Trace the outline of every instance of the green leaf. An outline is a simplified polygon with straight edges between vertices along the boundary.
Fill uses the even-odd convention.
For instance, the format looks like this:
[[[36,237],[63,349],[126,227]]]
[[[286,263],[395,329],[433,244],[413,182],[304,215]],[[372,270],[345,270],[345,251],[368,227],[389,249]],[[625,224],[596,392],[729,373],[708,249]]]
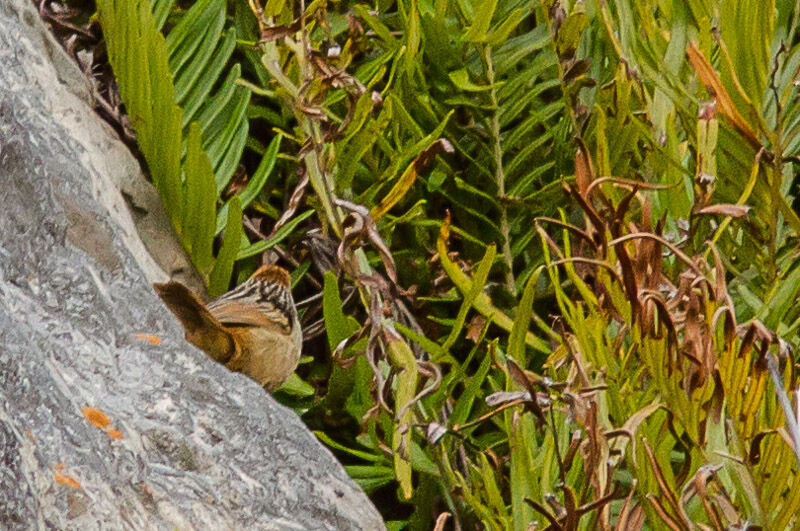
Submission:
[[[414,418],[414,409],[411,404],[416,393],[419,377],[416,358],[408,345],[395,330],[391,330],[385,335],[387,344],[387,354],[393,365],[399,368],[396,378],[397,383],[394,392],[395,406],[398,412],[394,423],[391,444],[395,475],[400,487],[402,497],[407,500],[413,495],[411,456],[412,449],[412,425]]]
[[[98,18],[102,27],[110,62],[112,66],[120,88],[120,92],[135,131],[142,154],[147,161],[153,181],[176,232],[181,233],[183,199],[181,189],[181,110],[174,101],[173,77],[168,67],[167,42],[158,30],[150,8],[151,4],[143,0],[117,3],[112,0],[100,0],[97,4]],[[164,16],[165,4],[159,4],[159,18]],[[138,36],[138,41],[134,42],[133,35]],[[154,123],[154,117],[158,117],[158,123]]]
[[[281,143],[282,135],[277,135],[270,143],[259,165],[243,190],[237,196],[241,203],[242,210],[248,207],[253,200],[257,197],[268,181],[275,166]],[[217,216],[217,222],[216,233],[218,234],[224,226],[230,201],[220,209],[220,211]]]
[[[330,350],[334,351],[341,342],[347,339],[359,329],[358,322],[344,314],[336,276],[333,272],[327,271],[324,276],[323,297],[323,317]]]
[[[236,41],[235,30],[231,29],[226,33],[223,41],[215,52],[211,61],[202,71],[202,77],[195,78],[193,84],[187,86],[185,97],[181,103],[184,113],[184,123],[188,123],[193,117],[196,111],[201,108],[203,104],[208,103],[208,98],[213,88],[218,82],[233,51]],[[240,75],[240,69],[238,64],[231,69],[230,73],[236,77]]]
[[[539,266],[530,276],[526,284],[524,292],[520,303],[518,307],[509,338],[508,354],[524,367],[527,366],[526,345],[526,337],[533,312],[533,305],[538,279],[545,266]]]
[[[477,397],[491,368],[491,356],[488,350],[481,361],[480,366],[474,375],[465,381],[465,386],[463,391],[456,402],[449,420],[451,427],[456,428],[457,426],[466,422],[470,412]]]
[[[462,90],[469,92],[478,92],[490,90],[498,85],[493,86],[491,85],[480,85],[473,82],[470,78],[470,76],[466,68],[463,68],[449,73],[449,77],[455,86]]]
[[[792,272],[787,275],[780,277],[773,289],[765,300],[758,317],[763,320],[764,324],[772,330],[776,330],[787,314],[797,302],[798,295],[800,295],[800,266],[796,266]]]
[[[516,8],[507,16],[503,22],[490,33],[486,39],[487,44],[494,47],[502,44],[506,42],[511,32],[525,20],[526,14],[522,8]]]
[[[369,390],[372,378],[372,374],[368,367],[364,367],[366,360],[361,356],[348,369],[334,363],[331,368],[331,373],[328,379],[328,391],[325,397],[325,403],[328,410],[337,411],[344,408],[358,419],[360,414],[364,414],[369,407],[371,399]],[[361,328],[353,317],[344,314],[336,276],[333,272],[329,271],[324,274],[323,297],[323,318],[330,351],[334,352],[341,343],[349,338]],[[351,356],[342,356],[345,360]]]
[[[497,0],[481,0],[478,5],[472,25],[464,36],[465,39],[471,42],[480,42],[484,41],[497,5]]]
[[[283,226],[271,237],[266,240],[260,241],[252,244],[239,252],[236,260],[239,260],[254,256],[278,244],[291,234],[297,225],[314,214],[315,210],[309,210],[297,216]]]
[[[313,433],[325,444],[333,449],[341,451],[363,460],[376,463],[383,461],[385,462],[386,458],[382,455],[378,454],[378,455],[348,447],[335,441],[324,432],[320,431],[314,431]]]
[[[412,468],[417,471],[434,476],[439,476],[439,472],[435,464],[426,453],[420,445],[412,441],[411,446],[410,457]]]
[[[207,64],[211,61],[212,55],[217,55],[227,58],[223,51],[224,45],[220,47],[207,45],[207,43],[217,43],[222,35],[225,19],[225,11],[224,6],[220,9],[215,8],[214,18],[196,34],[196,47],[189,51],[179,54],[173,54],[172,59],[180,58],[186,62],[178,69],[176,65],[171,62],[170,67],[173,72],[177,72],[175,79],[175,96],[179,105],[183,105],[184,99],[206,69]],[[216,78],[202,80],[206,85]],[[229,41],[233,34],[229,31],[226,37]],[[185,16],[181,23],[188,21]]]
[[[212,248],[216,215],[215,207],[216,199],[213,171],[205,153],[201,148],[201,135],[199,125],[194,121],[190,126],[187,142],[187,152],[184,167],[185,176],[184,191],[184,218],[182,224],[182,235],[185,246],[190,253],[197,268],[202,274],[207,275],[210,271],[213,259]]]
[[[196,268],[207,280],[213,261],[212,245],[217,221],[215,209],[219,191],[224,187],[238,163],[247,139],[247,122],[244,115],[249,92],[242,89],[240,99],[230,108],[218,104],[231,98],[226,94],[209,97],[235,46],[235,31],[231,29],[223,33],[226,17],[226,4],[217,0],[200,0],[178,16],[166,40],[158,30],[165,22],[173,4],[173,0],[115,2],[111,0],[100,0],[97,7],[109,57],[140,148],[170,220]],[[205,120],[198,126],[191,119],[203,104],[210,111],[200,114]],[[229,89],[232,95],[239,67],[234,67]],[[209,191],[209,175],[216,180],[217,186]],[[187,105],[185,116],[176,101],[181,101]],[[209,126],[226,125],[218,131],[210,131]],[[205,152],[205,144],[213,145],[213,152]],[[227,212],[219,218],[221,226],[227,217]]]
[[[286,381],[279,389],[281,393],[286,393],[293,396],[302,398],[314,396],[316,392],[313,386],[302,380],[296,373],[292,373]]]
[[[460,308],[454,324],[451,331],[442,347],[443,351],[448,351],[451,347],[463,329],[465,320],[469,310],[482,292],[487,280],[489,272],[493,264],[496,253],[496,249],[494,245],[490,245],[487,249],[485,254],[478,267],[469,289]]]
[[[534,513],[532,507],[526,503],[525,499],[536,499],[536,486],[534,482],[534,475],[529,472],[535,467],[530,453],[533,449],[531,443],[536,437],[532,413],[509,415],[508,427],[510,452],[510,485],[513,520],[520,525],[522,530],[526,527],[524,523],[531,522],[534,518]],[[545,484],[544,489],[549,487]]]
[[[362,20],[368,24],[368,25],[383,42],[394,48],[401,46],[396,39],[392,36],[391,30],[376,17],[371,14],[367,6],[358,4],[353,7],[355,11]]]
[[[214,267],[211,273],[209,283],[209,296],[214,297],[219,296],[227,291],[241,240],[243,234],[242,225],[242,210],[240,201],[238,197],[234,197],[231,201],[229,211],[227,217],[227,223],[223,243],[215,262]]]
[[[417,343],[431,355],[431,360],[435,363],[456,363],[453,357],[444,349],[440,345],[424,336],[404,326],[399,323],[395,323],[395,326],[399,332],[409,339]]]
[[[575,10],[567,16],[566,20],[562,24],[559,30],[557,38],[557,46],[560,57],[571,57],[575,52],[581,39],[583,32],[587,25],[589,20],[585,12],[576,5]]]

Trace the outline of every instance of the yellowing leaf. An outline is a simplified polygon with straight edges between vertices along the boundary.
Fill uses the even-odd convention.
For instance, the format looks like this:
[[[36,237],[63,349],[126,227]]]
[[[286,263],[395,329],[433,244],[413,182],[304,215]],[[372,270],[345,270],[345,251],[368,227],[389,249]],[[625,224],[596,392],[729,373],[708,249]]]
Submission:
[[[447,253],[447,242],[450,232],[449,212],[441,227],[437,245],[438,256],[447,275],[464,297],[469,294],[473,282],[449,257]],[[473,306],[477,311],[509,333],[513,326],[513,320],[493,305],[488,295],[481,291],[474,299]],[[551,349],[547,342],[528,331],[525,335],[525,343],[540,352],[549,353]]]
[[[690,43],[686,50],[688,57],[704,86],[711,95],[716,98],[720,111],[735,129],[740,132],[756,151],[761,148],[761,144],[753,130],[735,106],[728,92],[717,73],[694,42]]]
[[[408,191],[416,180],[418,176],[428,168],[436,155],[440,152],[444,151],[449,153],[453,152],[453,147],[451,143],[445,139],[441,138],[432,143],[429,147],[422,151],[410,165],[406,169],[400,178],[381,202],[381,203],[372,209],[370,213],[371,217],[376,221],[389,211]]]

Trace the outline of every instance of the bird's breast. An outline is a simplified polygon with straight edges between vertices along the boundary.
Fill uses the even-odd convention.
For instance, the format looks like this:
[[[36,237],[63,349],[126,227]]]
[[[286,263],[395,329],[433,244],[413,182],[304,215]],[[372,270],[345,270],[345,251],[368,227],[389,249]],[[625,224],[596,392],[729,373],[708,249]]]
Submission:
[[[240,372],[257,381],[262,385],[272,390],[282,385],[294,371],[297,366],[300,356],[300,345],[294,334],[286,335],[282,330],[270,329],[263,327],[241,327],[230,329],[239,347],[237,355],[226,364],[229,369]]]

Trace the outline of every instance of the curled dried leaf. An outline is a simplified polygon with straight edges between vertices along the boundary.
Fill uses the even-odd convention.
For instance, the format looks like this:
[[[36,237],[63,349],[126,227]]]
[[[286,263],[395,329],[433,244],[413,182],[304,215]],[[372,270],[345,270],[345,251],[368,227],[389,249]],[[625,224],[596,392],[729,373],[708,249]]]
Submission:
[[[522,368],[512,359],[508,358],[506,365],[510,376],[516,383],[525,389],[530,397],[536,397],[537,395],[533,381],[527,377]],[[539,427],[543,426],[546,422],[544,414],[537,400],[530,399],[525,402],[526,406],[535,416]]]
[[[344,222],[344,232],[341,243],[337,251],[337,255],[341,264],[345,265],[350,262],[345,257],[346,253],[360,238],[364,237],[371,242],[378,252],[387,274],[393,283],[397,283],[397,276],[396,267],[390,250],[380,235],[374,220],[367,209],[363,206],[338,198],[335,202],[336,206],[348,209],[351,213]]]
[[[771,430],[768,430],[757,433],[753,438],[750,444],[750,449],[748,454],[748,458],[751,465],[755,465],[759,463],[761,458],[761,444],[766,436],[777,433],[776,428]]]
[[[685,48],[690,61],[707,91],[715,98],[718,109],[733,127],[739,131],[755,150],[762,148],[761,143],[753,130],[738,110],[718,74],[699,48],[696,43],[691,43]]]
[[[581,146],[581,148],[576,151],[575,158],[575,175],[576,183],[579,193],[584,197],[588,197],[591,185],[594,180],[594,170],[591,158],[586,152],[585,146]]]
[[[443,531],[446,523],[452,514],[448,512],[443,512],[438,516],[435,524],[434,531]]]
[[[299,17],[288,24],[267,26],[262,28],[260,34],[260,41],[263,43],[270,42],[296,33],[300,31],[304,23],[303,17]]]
[[[429,444],[434,445],[447,433],[447,428],[436,422],[431,422],[428,426],[426,434],[426,437]]]
[[[747,205],[727,204],[714,204],[702,208],[695,212],[695,214],[702,215],[723,215],[738,218],[742,218],[746,217],[751,209],[751,207]]]

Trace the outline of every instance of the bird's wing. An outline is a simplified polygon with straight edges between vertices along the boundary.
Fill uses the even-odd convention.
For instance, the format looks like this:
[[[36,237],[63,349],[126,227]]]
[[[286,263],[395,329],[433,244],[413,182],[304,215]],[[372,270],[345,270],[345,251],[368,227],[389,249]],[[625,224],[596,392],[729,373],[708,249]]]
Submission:
[[[221,301],[208,309],[221,324],[228,326],[261,326],[271,328],[276,327],[286,334],[291,330],[291,323],[288,315],[268,301],[264,300],[257,302],[241,302],[235,301]]]

